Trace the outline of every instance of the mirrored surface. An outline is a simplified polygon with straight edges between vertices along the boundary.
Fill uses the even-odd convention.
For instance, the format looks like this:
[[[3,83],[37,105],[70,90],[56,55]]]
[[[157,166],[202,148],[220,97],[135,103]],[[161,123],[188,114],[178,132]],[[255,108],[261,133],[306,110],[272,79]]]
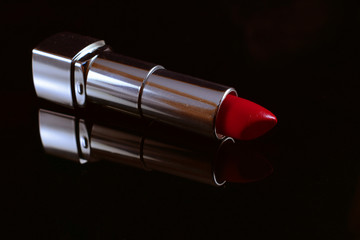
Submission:
[[[39,121],[39,130],[42,146],[45,153],[82,164],[100,161],[111,161],[146,170],[155,170],[215,186],[222,186],[227,181],[239,183],[252,182],[260,180],[271,174],[273,170],[271,165],[263,155],[252,148],[245,148],[241,142],[236,142],[231,137],[220,140],[205,137],[154,122],[146,122],[141,119],[130,119],[126,116],[118,117],[116,122],[98,123],[105,120],[102,116],[98,121],[95,115],[88,114],[79,118],[71,115],[44,109],[39,109],[38,117]],[[87,124],[89,118],[92,124]],[[118,115],[114,111],[111,115]],[[92,111],[88,107],[86,111]]]
[[[2,113],[0,118],[2,174],[1,173],[4,230],[1,234],[4,239],[79,239],[316,239],[359,239],[359,120],[358,116],[359,72],[358,2],[349,0],[341,1],[306,0],[268,1],[260,0],[203,4],[193,2],[190,8],[188,4],[173,2],[162,5],[153,3],[141,4],[131,1],[97,3],[93,1],[54,4],[42,1],[25,3],[9,2],[1,6],[2,46],[1,90]],[[236,151],[242,158],[255,160],[241,162],[241,182],[228,182],[222,186],[217,187],[164,171],[159,167],[150,171],[116,161],[102,160],[82,164],[64,159],[73,157],[75,151],[81,149],[81,159],[85,160],[89,154],[79,138],[79,144],[66,154],[52,155],[45,152],[39,130],[38,112],[40,108],[70,116],[77,124],[80,135],[97,133],[98,139],[108,140],[105,129],[118,132],[111,137],[120,137],[121,126],[115,126],[124,116],[90,105],[91,112],[74,112],[37,99],[32,81],[31,64],[31,50],[46,37],[61,31],[70,31],[106,40],[116,52],[143,60],[166,65],[167,69],[231,86],[237,90],[239,96],[258,103],[273,112],[278,118],[278,125],[265,135],[253,141],[237,143]],[[272,173],[255,181],[244,181],[254,176],[249,173],[262,167],[272,166]],[[155,133],[152,141],[157,143],[163,138]],[[100,132],[93,131],[92,126],[102,127]],[[87,114],[95,117],[86,118]]]

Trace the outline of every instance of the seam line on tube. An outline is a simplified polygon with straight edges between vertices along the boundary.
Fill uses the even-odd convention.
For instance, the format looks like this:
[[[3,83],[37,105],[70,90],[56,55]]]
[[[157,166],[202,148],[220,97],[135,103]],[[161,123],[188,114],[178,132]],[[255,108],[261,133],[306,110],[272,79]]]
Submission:
[[[143,166],[144,170],[148,171],[152,171],[151,170],[146,164],[144,158],[144,148],[145,140],[145,136],[143,136],[141,137],[140,146],[140,160]]]
[[[238,96],[237,91],[233,88],[231,87],[226,90],[217,106],[216,113],[213,122],[213,127],[215,135],[216,138],[221,140],[225,138],[225,136],[221,135],[222,134],[217,133],[216,124],[216,120],[220,107],[224,100],[227,96],[227,95],[232,94],[236,96]]]
[[[142,83],[139,91],[137,104],[138,110],[140,117],[143,117],[141,106],[141,102],[143,91],[149,77],[156,71],[161,69],[165,69],[164,67],[160,65],[157,65],[150,69],[148,73],[144,79]]]
[[[79,163],[80,161],[80,160],[83,156],[82,157],[82,153],[80,145],[79,134],[80,136],[79,131],[79,119],[77,118],[75,118],[74,121],[75,126],[74,126],[76,143],[78,159]]]
[[[75,83],[75,66],[76,62],[80,60],[85,56],[94,52],[100,48],[106,46],[105,42],[103,40],[99,40],[95,42],[90,44],[84,48],[79,51],[71,60],[70,71],[70,84],[72,99],[72,106],[73,108],[78,107],[78,103],[76,94]],[[84,88],[85,88],[86,83],[84,81]],[[84,94],[85,94],[85,90],[84,89]]]

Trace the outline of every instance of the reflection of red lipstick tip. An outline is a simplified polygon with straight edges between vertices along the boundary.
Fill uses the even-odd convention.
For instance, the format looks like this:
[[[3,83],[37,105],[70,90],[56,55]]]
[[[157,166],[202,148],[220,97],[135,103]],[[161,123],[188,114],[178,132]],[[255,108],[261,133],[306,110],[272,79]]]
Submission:
[[[264,134],[276,125],[277,121],[276,117],[272,113],[266,109],[257,104],[247,100],[238,97],[233,95],[227,95],[220,107],[217,117],[216,122],[216,126],[217,132],[223,135],[231,137],[242,140],[248,140],[256,138]]]
[[[239,142],[234,144],[224,144],[220,149],[218,153],[218,157],[215,163],[215,170],[216,178],[220,181],[224,181],[236,183],[246,183],[259,181],[267,177],[273,173],[273,169],[272,165],[261,152],[258,152],[258,146],[245,145]]]

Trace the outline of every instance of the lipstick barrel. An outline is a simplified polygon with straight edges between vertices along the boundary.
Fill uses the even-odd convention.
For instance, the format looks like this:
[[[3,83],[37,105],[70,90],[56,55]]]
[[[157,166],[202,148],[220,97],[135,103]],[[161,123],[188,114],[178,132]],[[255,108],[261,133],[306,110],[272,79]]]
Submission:
[[[47,100],[70,107],[84,107],[87,101],[93,102],[133,115],[163,122],[167,124],[196,132],[206,136],[212,136],[220,139],[225,137],[216,132],[215,123],[218,109],[228,93],[236,96],[236,91],[232,88],[174,72],[165,69],[161,66],[126,57],[112,52],[103,41],[70,33],[60,33],[45,40],[33,50],[33,75],[35,88],[38,96]]]
[[[151,126],[152,131],[147,131],[147,134],[129,130],[129,128],[123,129],[115,129],[110,127],[94,124],[91,131],[90,144],[91,152],[89,160],[92,161],[105,160],[143,169],[158,171],[212,185],[217,186],[223,185],[225,181],[217,179],[216,173],[214,165],[221,156],[218,155],[219,150],[225,145],[234,143],[231,138],[226,138],[221,141],[208,141],[193,135],[191,140],[188,140],[186,134],[182,134],[175,130],[167,129],[168,132],[172,130],[174,134],[167,136],[158,135],[155,130],[165,130],[158,126]]]
[[[235,144],[231,138],[226,138],[220,141],[203,137],[199,135],[192,135],[188,136],[188,132],[158,124],[153,124],[149,126],[134,126],[127,122],[123,122],[117,126],[112,126],[96,123],[88,124],[86,119],[80,119],[74,116],[42,109],[39,109],[39,129],[41,141],[45,152],[51,155],[81,163],[103,161],[101,160],[109,161],[147,170],[154,170],[182,177],[215,186],[220,186],[224,184],[225,180],[218,179],[215,167],[216,163],[222,160],[219,154],[220,150],[225,146]],[[166,132],[167,134],[158,134]]]
[[[164,67],[135,59],[120,55],[110,51],[102,51],[92,59],[86,75],[86,95],[88,100],[110,107],[114,108],[125,113],[137,116],[141,116],[141,95],[146,81],[151,74],[158,69],[162,69]]]

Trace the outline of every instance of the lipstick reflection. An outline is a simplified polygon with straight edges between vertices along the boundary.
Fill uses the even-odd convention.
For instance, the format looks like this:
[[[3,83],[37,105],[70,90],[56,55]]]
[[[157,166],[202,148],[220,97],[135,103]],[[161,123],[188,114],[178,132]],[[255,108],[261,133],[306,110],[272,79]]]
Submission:
[[[101,161],[110,161],[146,170],[155,170],[215,186],[220,186],[227,182],[240,183],[258,181],[270,175],[274,169],[264,156],[251,149],[243,147],[241,143],[235,143],[232,138],[225,138],[222,142],[189,133],[181,130],[155,123],[148,124],[130,121],[119,122],[115,124],[87,121],[90,117],[79,118],[66,114],[40,109],[39,114],[39,128],[42,144],[46,153],[62,158],[83,163]]]

